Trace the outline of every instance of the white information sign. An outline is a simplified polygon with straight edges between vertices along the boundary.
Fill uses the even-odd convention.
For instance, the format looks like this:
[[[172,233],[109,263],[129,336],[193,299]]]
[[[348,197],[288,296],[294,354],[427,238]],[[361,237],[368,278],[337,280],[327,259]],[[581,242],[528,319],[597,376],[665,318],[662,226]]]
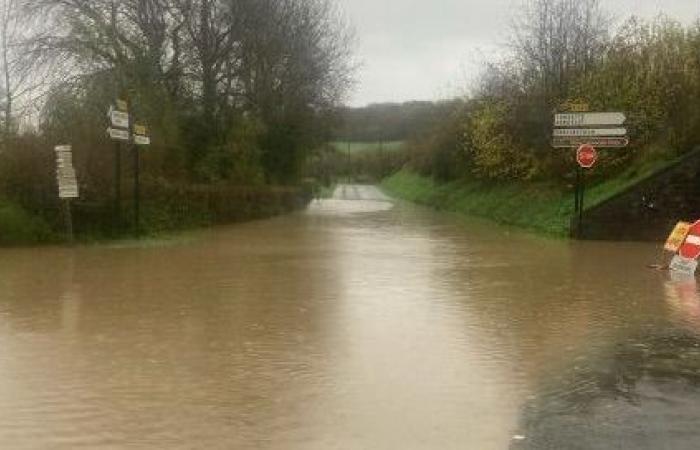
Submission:
[[[59,198],[64,199],[71,199],[79,197],[79,191],[76,174],[73,167],[72,154],[72,150],[71,146],[58,146],[55,148],[57,164],[57,180],[59,192]]]
[[[150,138],[147,136],[138,135],[134,135],[134,143],[137,145],[150,145]]]
[[[619,126],[624,124],[627,118],[622,112],[605,112],[603,113],[565,113],[555,115],[555,127],[579,127],[602,126]]]
[[[108,128],[108,130],[107,131],[111,139],[115,140],[128,141],[130,140],[130,134],[128,130],[112,128]]]
[[[125,112],[114,110],[110,110],[110,120],[113,127],[125,129],[129,129],[129,114]]]
[[[612,128],[606,129],[602,128],[598,129],[585,129],[555,129],[553,135],[555,137],[616,137],[618,136],[623,137],[627,135],[627,129],[623,128]]]

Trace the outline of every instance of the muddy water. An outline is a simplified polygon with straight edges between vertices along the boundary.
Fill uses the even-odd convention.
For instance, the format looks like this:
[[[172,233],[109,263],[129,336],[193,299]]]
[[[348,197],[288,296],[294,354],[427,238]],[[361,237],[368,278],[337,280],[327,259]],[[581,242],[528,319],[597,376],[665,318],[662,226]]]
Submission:
[[[335,449],[483,449],[698,448],[700,410],[700,299],[695,284],[644,268],[657,259],[657,247],[644,244],[571,243],[544,239],[478,222],[472,222],[389,201],[372,187],[341,186],[333,199],[316,202],[305,212],[266,221],[221,228],[176,240],[91,247],[0,250],[0,448]]]

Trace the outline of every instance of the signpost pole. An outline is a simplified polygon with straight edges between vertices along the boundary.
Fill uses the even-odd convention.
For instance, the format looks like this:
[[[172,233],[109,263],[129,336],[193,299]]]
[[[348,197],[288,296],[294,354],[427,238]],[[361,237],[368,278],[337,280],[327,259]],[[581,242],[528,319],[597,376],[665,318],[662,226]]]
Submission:
[[[578,214],[580,205],[580,195],[581,173],[581,167],[577,166],[576,170],[575,193],[575,213]]]
[[[134,157],[134,218],[135,232],[137,236],[140,234],[140,154],[139,149],[137,145],[132,145]]]
[[[71,199],[64,199],[63,203],[63,211],[68,241],[71,245],[74,241],[74,236],[72,215],[71,206]]]
[[[585,200],[584,202],[585,194],[586,183],[585,176],[585,171],[581,168],[578,169],[581,171],[581,179],[580,194],[579,207],[578,230],[579,238],[583,238],[583,228],[584,212],[584,208]]]
[[[114,177],[115,187],[114,216],[115,224],[114,222],[115,231],[120,231],[121,225],[121,149],[120,144],[117,140],[115,143],[115,172]]]

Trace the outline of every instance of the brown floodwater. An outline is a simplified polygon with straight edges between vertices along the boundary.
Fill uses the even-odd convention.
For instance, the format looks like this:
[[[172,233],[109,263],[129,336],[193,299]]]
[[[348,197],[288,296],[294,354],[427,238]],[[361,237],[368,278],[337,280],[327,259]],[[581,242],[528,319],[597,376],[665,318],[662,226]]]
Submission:
[[[700,298],[693,280],[671,280],[670,275],[645,268],[659,258],[658,245],[627,243],[577,243],[549,239],[391,201],[369,186],[341,186],[333,199],[314,202],[306,211],[275,219],[213,229],[174,239],[104,245],[0,250],[0,449],[152,448],[175,449],[520,449],[697,448],[700,418]]]

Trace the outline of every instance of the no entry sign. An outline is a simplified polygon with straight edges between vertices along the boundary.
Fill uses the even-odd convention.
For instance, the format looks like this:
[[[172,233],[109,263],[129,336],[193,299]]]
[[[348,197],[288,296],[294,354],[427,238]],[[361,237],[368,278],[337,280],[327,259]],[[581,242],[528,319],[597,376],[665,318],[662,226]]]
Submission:
[[[685,241],[681,246],[679,250],[679,254],[683,257],[689,259],[698,259],[700,256],[700,220],[691,225],[691,226]]]
[[[596,149],[591,145],[585,144],[578,147],[576,158],[579,165],[583,168],[592,168],[596,162],[598,157]]]

